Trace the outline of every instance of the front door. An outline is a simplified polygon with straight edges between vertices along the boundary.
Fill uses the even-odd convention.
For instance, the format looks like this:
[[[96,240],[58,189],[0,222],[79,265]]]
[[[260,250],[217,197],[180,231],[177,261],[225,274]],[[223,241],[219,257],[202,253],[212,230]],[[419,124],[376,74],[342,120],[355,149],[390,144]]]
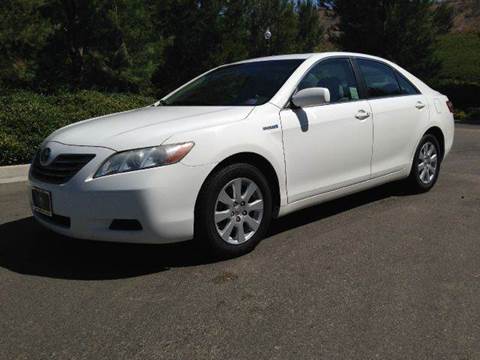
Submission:
[[[331,99],[330,104],[298,109],[289,108],[283,109],[280,113],[283,134],[287,179],[288,202],[290,203],[367,180],[371,174],[372,140],[373,132],[371,111],[368,102],[360,99],[358,86],[349,58],[334,58],[321,61],[310,70],[298,86],[298,90],[313,87],[329,88]]]

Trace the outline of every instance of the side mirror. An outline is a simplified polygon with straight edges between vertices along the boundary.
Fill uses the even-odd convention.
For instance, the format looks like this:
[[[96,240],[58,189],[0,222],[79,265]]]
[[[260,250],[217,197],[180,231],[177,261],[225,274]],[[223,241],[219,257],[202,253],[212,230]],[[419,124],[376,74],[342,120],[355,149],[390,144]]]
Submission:
[[[309,88],[301,90],[292,96],[291,102],[297,107],[303,108],[304,107],[317,106],[326,104],[330,102],[330,94],[329,89],[325,88],[317,87]]]

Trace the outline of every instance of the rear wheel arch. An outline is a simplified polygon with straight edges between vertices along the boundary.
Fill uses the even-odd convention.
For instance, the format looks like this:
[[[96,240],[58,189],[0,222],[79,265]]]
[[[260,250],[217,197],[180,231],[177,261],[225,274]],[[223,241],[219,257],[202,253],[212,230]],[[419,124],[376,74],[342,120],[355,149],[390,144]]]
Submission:
[[[416,149],[412,163],[410,173],[405,183],[406,183],[409,189],[415,193],[419,193],[429,191],[435,184],[438,178],[442,159],[442,152],[439,135],[429,130],[422,137]]]
[[[430,128],[422,135],[422,137],[428,134],[430,134],[436,138],[439,144],[440,148],[441,155],[441,159],[442,161],[445,153],[445,137],[442,130],[438,127],[434,126]]]

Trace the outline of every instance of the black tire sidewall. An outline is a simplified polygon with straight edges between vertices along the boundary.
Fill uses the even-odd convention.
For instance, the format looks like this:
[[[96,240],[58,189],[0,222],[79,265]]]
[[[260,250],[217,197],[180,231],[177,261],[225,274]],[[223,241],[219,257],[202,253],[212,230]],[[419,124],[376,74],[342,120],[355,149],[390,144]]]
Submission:
[[[441,165],[441,152],[440,148],[439,143],[435,136],[428,134],[423,136],[416,150],[411,169],[410,180],[413,186],[419,191],[428,191],[434,186],[438,179],[439,174]],[[430,183],[426,184],[421,181],[418,168],[419,162],[419,154],[423,146],[426,142],[430,142],[435,146],[437,153],[438,159],[437,166],[434,178]]]
[[[242,255],[253,250],[258,243],[266,234],[271,221],[272,213],[272,193],[267,180],[261,171],[249,164],[240,163],[227,166],[212,175],[208,180],[201,192],[197,206],[196,222],[198,222],[196,229],[196,236],[206,243],[217,256],[226,257],[234,257]],[[246,178],[255,182],[262,193],[264,204],[264,212],[261,224],[254,236],[244,243],[239,245],[228,244],[221,238],[216,229],[216,225],[214,221],[214,215],[217,198],[219,193],[227,183],[236,178]]]

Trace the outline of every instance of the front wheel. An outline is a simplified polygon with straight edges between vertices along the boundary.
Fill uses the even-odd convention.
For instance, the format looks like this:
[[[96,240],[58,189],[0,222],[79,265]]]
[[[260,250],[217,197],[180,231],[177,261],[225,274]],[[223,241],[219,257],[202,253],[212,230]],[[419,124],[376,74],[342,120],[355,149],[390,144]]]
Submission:
[[[242,255],[252,250],[265,235],[272,217],[272,197],[270,188],[266,179],[262,172],[250,164],[234,164],[228,166],[211,176],[203,188],[197,202],[196,215],[196,235],[208,245],[218,255],[222,257],[233,257]]]
[[[417,192],[425,192],[430,190],[435,184],[438,178],[441,162],[441,155],[439,143],[433,135],[428,134],[423,137],[418,146],[415,154],[410,175],[408,180],[413,190]]]

